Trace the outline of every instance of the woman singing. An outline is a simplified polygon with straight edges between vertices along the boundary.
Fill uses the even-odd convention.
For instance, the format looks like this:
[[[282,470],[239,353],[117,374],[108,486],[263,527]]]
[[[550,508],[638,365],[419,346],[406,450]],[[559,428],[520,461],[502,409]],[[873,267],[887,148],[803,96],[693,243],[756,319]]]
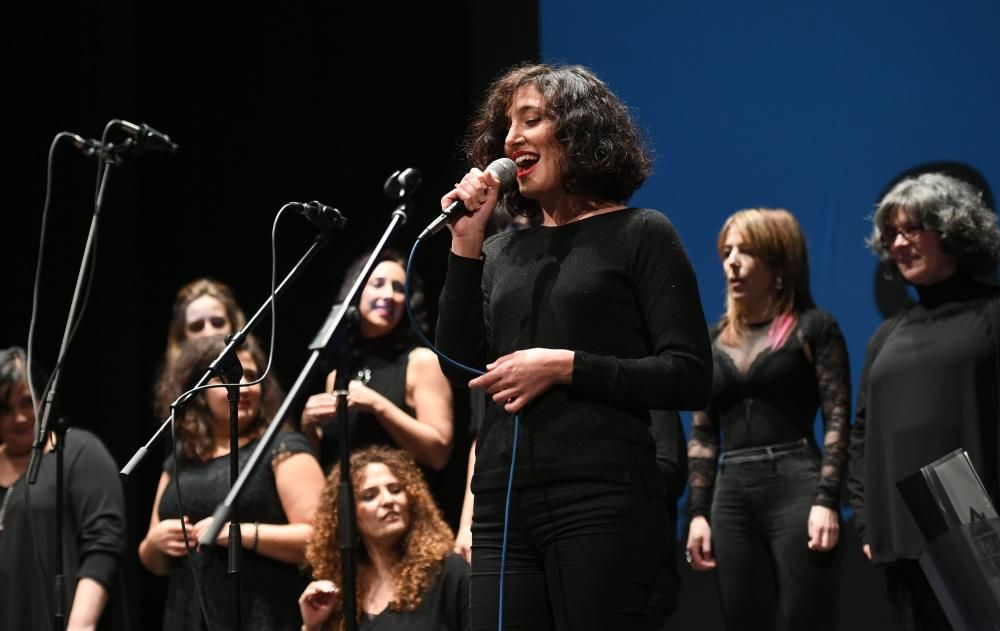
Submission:
[[[763,546],[777,582],[779,610],[788,630],[835,629],[838,579],[833,551],[839,539],[839,497],[847,449],[850,390],[848,357],[844,339],[834,318],[815,307],[811,296],[805,238],[795,218],[786,210],[752,209],[737,212],[724,222],[717,247],[727,281],[726,313],[713,331],[714,378],[709,408],[694,415],[689,446],[690,524],[686,555],[694,570],[716,569],[726,629],[765,630],[776,627],[775,612],[761,607],[754,588],[761,568],[755,565],[754,549]],[[823,455],[817,448],[812,430],[817,409],[822,409],[825,425]]]
[[[662,213],[625,204],[646,179],[652,166],[640,133],[623,104],[594,73],[580,66],[531,65],[512,69],[493,84],[468,134],[468,161],[481,167],[504,155],[517,163],[517,187],[501,194],[495,175],[473,168],[441,201],[443,208],[460,199],[469,211],[452,225],[452,241],[437,330],[441,351],[466,365],[487,370],[477,379],[446,366],[452,380],[485,390],[492,398],[478,437],[473,489],[471,616],[473,629],[496,629],[508,475],[514,470],[504,577],[504,623],[518,629],[641,629],[665,547],[665,489],[656,463],[649,409],[697,409],[707,404],[711,370],[710,346],[694,274],[676,231]],[[508,213],[540,216],[540,226],[484,238],[485,225],[498,201]],[[517,459],[512,463],[516,414],[518,418]]]

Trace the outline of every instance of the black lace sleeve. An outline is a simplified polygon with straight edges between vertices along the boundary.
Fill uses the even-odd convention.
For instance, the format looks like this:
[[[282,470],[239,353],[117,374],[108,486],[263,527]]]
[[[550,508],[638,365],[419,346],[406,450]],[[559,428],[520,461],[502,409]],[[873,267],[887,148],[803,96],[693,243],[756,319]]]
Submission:
[[[720,446],[720,431],[715,412],[710,404],[705,410],[693,413],[691,435],[688,445],[688,481],[690,490],[688,504],[690,518],[702,516],[710,520],[710,512]]]
[[[839,509],[842,482],[847,456],[851,393],[849,362],[846,344],[837,322],[828,314],[820,312],[816,335],[811,342],[823,417],[825,422],[824,449],[821,472],[814,503],[835,510]]]

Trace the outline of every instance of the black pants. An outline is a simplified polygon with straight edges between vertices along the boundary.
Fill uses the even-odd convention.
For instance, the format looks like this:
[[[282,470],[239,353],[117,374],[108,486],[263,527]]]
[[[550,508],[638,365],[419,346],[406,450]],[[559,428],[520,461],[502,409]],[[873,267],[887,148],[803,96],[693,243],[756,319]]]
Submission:
[[[898,631],[951,631],[951,626],[917,560],[902,559],[885,566],[885,573],[888,596],[894,613],[895,626]]]
[[[573,481],[515,490],[512,498],[504,590],[504,631],[576,631],[642,628],[648,612],[652,588],[662,564],[663,548],[667,544],[663,532],[666,516],[662,484],[648,490],[643,478],[635,473],[627,484],[600,481]],[[476,493],[474,509],[470,613],[473,631],[495,631],[498,627],[499,585],[505,490]]]
[[[789,630],[822,631],[836,628],[838,546],[828,553],[808,550],[808,517],[814,500],[820,469],[820,458],[814,450],[803,443],[797,447],[769,451],[763,448],[724,455],[716,483],[711,515],[712,541],[724,620],[727,630],[770,630],[775,628],[775,612],[762,606],[757,587],[766,570],[759,563],[769,562],[776,582],[778,608]],[[763,548],[764,555],[754,553]]]

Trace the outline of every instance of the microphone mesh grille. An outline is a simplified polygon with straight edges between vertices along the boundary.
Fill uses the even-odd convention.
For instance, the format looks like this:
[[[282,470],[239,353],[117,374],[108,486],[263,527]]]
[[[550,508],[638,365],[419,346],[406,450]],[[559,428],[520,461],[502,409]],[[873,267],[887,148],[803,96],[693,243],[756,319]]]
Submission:
[[[499,158],[488,165],[486,170],[494,174],[500,181],[500,189],[505,188],[515,181],[517,173],[517,167],[513,160],[506,158]]]

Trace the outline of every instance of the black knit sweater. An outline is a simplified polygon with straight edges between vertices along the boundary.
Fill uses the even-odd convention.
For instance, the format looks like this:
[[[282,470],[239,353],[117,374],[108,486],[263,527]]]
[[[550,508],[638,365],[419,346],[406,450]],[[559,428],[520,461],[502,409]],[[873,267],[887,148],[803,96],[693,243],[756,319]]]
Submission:
[[[697,409],[707,404],[712,368],[710,345],[694,273],[675,229],[661,213],[647,209],[628,209],[594,216],[557,227],[540,227],[497,235],[484,243],[482,260],[450,256],[446,282],[440,300],[437,341],[443,353],[480,371],[487,362],[517,350],[536,348],[568,349],[575,352],[571,385],[553,387],[532,401],[521,413],[515,487],[566,479],[592,478],[624,481],[636,469],[644,477],[656,478],[654,442],[648,429],[650,409]],[[496,490],[506,485],[512,451],[513,419],[492,401],[477,440],[477,460],[473,491]],[[473,376],[442,362],[442,367],[453,381],[464,384]]]

